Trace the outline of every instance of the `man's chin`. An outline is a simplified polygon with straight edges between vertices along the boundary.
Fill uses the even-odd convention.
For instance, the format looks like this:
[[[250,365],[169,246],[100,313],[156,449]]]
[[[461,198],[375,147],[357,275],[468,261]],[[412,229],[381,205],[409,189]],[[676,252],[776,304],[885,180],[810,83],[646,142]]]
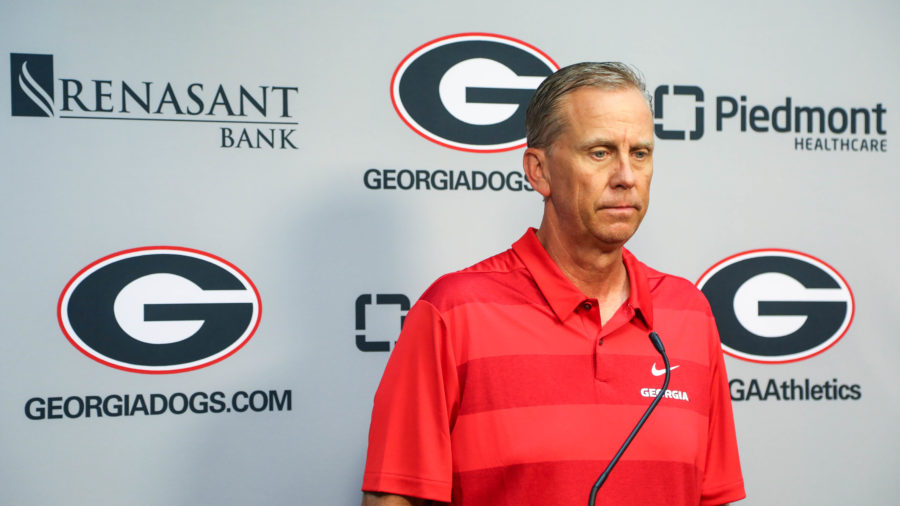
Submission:
[[[618,224],[621,226],[606,227],[593,233],[598,242],[610,248],[620,248],[633,236],[637,229],[637,226],[626,226],[623,224]]]

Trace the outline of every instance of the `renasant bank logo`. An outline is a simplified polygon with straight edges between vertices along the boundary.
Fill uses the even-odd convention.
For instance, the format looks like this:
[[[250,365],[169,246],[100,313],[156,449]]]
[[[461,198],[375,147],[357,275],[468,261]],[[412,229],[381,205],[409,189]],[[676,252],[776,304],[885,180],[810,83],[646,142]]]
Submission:
[[[10,53],[11,96],[11,115],[18,117],[53,117],[71,120],[109,120],[206,123],[219,125],[219,134],[215,137],[221,148],[272,149],[298,149],[294,126],[299,125],[293,114],[299,89],[295,86],[271,85],[248,86],[219,83],[192,82],[146,78],[139,81],[117,80],[106,76],[99,78],[68,77],[55,79],[53,54]]]
[[[50,117],[54,115],[52,107],[54,100],[53,77],[53,55],[21,54],[14,53],[10,55],[11,75],[11,116]]]
[[[886,114],[887,110],[881,102],[860,106],[836,106],[806,105],[788,95],[777,103],[754,103],[748,95],[719,95],[714,98],[714,132],[773,134],[792,134],[794,151],[887,152]],[[709,129],[706,116],[708,109],[704,92],[700,86],[662,84],[655,89],[654,100],[655,133],[658,138],[665,140],[700,140]]]

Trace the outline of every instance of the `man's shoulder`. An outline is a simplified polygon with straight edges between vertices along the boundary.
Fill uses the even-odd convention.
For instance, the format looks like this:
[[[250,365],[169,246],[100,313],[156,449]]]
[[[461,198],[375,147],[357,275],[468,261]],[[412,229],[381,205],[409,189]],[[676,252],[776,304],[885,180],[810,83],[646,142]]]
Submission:
[[[508,249],[464,269],[446,274],[437,279],[422,295],[420,300],[426,301],[441,311],[453,308],[462,304],[484,302],[484,303],[497,302],[502,303],[509,295],[526,291],[533,290],[533,282],[525,266],[513,250]]]
[[[663,272],[653,268],[641,262],[642,267],[646,275],[649,288],[654,300],[654,304],[685,309],[693,309],[709,311],[709,304],[704,294],[696,287],[694,283],[683,277]]]

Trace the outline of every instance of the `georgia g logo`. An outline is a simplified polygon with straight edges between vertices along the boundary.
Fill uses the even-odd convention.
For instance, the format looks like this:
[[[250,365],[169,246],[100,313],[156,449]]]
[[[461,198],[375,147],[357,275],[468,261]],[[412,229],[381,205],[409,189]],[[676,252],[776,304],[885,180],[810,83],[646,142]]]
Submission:
[[[759,363],[787,363],[805,359],[823,352],[843,337],[852,322],[854,311],[854,299],[848,284],[836,270],[821,260],[800,252],[776,249],[764,249],[740,253],[719,262],[702,275],[696,286],[707,296],[718,327],[724,352],[737,358]]]
[[[491,153],[510,150],[525,146],[524,116],[526,108],[535,90],[544,79],[559,68],[555,62],[538,49],[524,42],[505,36],[483,33],[463,33],[440,38],[424,44],[405,57],[397,67],[391,81],[391,97],[395,109],[405,123],[424,138],[443,146],[463,151]]]
[[[59,299],[57,314],[60,325],[68,340],[84,354],[105,365],[127,371],[153,374],[185,372],[208,366],[233,354],[250,339],[258,326],[261,312],[261,297],[250,279],[235,266],[222,259],[201,251],[176,247],[145,247],[115,253],[90,264],[69,281]]]

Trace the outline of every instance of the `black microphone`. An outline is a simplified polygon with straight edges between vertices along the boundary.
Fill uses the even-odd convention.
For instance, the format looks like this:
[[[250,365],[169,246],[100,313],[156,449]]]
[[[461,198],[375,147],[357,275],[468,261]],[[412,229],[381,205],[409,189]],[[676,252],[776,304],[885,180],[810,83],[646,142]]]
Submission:
[[[671,372],[670,365],[661,340],[659,336],[656,332],[650,332],[649,337],[657,351],[662,356],[665,366],[665,376],[662,388],[657,395],[620,448],[617,453],[597,480],[592,488],[589,499],[589,506],[594,506],[596,494],[607,478],[610,473],[645,422],[661,400],[666,392],[669,383]]]

